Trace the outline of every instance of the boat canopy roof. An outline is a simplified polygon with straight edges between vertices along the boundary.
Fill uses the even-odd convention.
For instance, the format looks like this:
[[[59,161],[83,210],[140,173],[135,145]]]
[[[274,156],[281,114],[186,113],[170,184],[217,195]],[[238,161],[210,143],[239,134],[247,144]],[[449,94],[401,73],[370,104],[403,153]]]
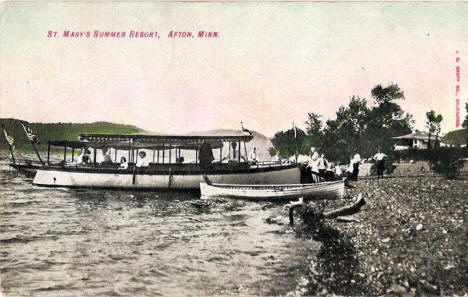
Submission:
[[[223,142],[248,142],[254,138],[250,135],[242,135],[238,136],[234,135],[212,136],[184,136],[162,135],[122,134],[79,134],[80,143],[80,147],[84,146],[95,147],[112,147],[118,149],[145,148],[146,149],[167,149],[171,148],[190,149],[199,149],[202,143],[209,143],[212,148],[219,148],[223,146]]]
[[[78,141],[70,141],[62,140],[60,141],[48,141],[48,144],[52,146],[65,146],[75,148],[81,148],[85,146],[82,142]]]

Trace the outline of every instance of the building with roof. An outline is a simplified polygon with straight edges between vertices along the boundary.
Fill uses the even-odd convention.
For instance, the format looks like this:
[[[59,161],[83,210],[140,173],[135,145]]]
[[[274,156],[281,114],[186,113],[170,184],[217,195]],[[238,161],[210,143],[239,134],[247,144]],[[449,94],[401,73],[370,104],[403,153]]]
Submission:
[[[428,133],[415,130],[416,132],[409,134],[401,136],[395,137],[393,138],[395,146],[395,150],[416,149],[428,149],[428,141],[429,137]],[[439,135],[437,140],[440,146],[446,146],[442,139],[444,135]],[[431,144],[433,144],[436,139],[436,135],[431,135]]]

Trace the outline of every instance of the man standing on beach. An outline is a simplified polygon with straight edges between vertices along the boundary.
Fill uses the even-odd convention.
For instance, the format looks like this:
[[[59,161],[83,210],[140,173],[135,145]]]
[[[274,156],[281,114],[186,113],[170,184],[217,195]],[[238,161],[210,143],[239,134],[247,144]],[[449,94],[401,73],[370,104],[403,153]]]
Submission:
[[[387,156],[386,154],[382,153],[381,153],[380,149],[379,149],[377,154],[373,155],[375,156],[373,157],[376,162],[377,170],[377,175],[379,179],[382,178],[383,178],[383,174],[385,169],[385,159]]]

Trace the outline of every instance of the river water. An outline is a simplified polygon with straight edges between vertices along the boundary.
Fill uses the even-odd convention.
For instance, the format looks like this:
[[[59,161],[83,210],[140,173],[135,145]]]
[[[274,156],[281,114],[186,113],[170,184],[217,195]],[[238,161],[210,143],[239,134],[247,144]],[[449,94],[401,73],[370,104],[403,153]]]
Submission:
[[[16,174],[4,161],[0,162],[0,253],[1,291],[7,295],[66,296],[145,296],[276,295],[301,294],[305,276],[306,260],[318,252],[320,244],[311,240],[299,238],[288,224],[287,212],[281,204],[251,202],[222,199],[211,201],[200,200],[197,193],[175,192],[143,192],[96,190],[83,190],[60,188],[53,189],[33,186],[32,179]]]

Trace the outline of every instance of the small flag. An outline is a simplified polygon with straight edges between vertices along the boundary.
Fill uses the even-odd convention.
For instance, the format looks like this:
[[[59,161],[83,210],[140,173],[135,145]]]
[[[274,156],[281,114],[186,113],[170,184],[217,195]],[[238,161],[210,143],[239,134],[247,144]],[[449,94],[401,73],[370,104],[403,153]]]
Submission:
[[[297,138],[296,128],[294,122],[292,123],[294,132],[294,138]]]
[[[34,143],[39,143],[37,136],[34,134],[30,128],[22,124],[21,124],[29,140]]]
[[[6,140],[11,147],[13,148],[14,146],[14,139],[13,137],[8,135],[5,129],[4,130],[3,129]]]

